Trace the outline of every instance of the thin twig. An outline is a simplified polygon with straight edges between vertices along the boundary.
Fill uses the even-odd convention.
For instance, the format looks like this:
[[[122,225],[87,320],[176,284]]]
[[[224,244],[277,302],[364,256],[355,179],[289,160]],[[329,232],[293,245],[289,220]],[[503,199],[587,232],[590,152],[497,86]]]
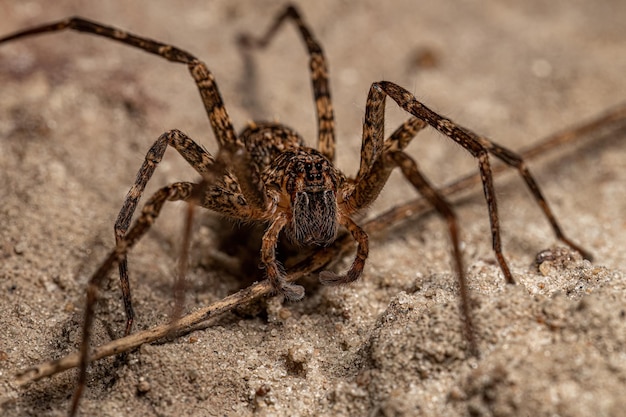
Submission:
[[[267,281],[262,281],[182,317],[172,323],[163,324],[110,342],[94,349],[90,355],[90,362],[132,350],[144,344],[168,337],[184,335],[194,327],[218,317],[227,312],[272,293],[272,289]],[[521,152],[520,155],[527,161],[565,144],[576,142],[602,131],[611,131],[624,126],[626,119],[626,102],[607,111],[598,117],[588,122],[552,135]],[[353,241],[348,234],[329,247],[319,250],[292,268],[285,279],[290,282],[296,281],[303,276],[320,269],[353,245]],[[400,206],[393,208],[366,222],[363,227],[370,233],[383,230],[391,225],[411,216],[417,216],[433,210],[422,197]],[[16,376],[15,382],[21,386],[80,365],[80,352],[75,352],[63,358],[43,363],[19,372]],[[441,193],[447,196],[471,189],[480,183],[480,174],[473,174],[462,178],[441,189]],[[493,174],[498,174],[505,170],[505,165],[498,165],[493,168]]]

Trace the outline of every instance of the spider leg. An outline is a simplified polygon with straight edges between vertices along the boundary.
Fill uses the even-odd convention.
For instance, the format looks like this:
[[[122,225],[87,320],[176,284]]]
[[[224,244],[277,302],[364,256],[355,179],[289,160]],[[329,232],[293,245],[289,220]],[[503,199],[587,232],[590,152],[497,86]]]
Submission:
[[[343,206],[348,214],[352,214],[369,205],[377,198],[395,165],[386,164],[382,157],[383,153],[395,150],[403,150],[417,134],[421,130],[428,124],[417,117],[412,117],[403,123],[388,139],[384,141],[385,94],[377,88],[370,88],[367,99],[363,130],[360,166],[355,179],[351,181],[353,186],[347,187],[343,197]]]
[[[334,113],[331,101],[328,74],[328,65],[321,46],[295,6],[289,5],[282,13],[277,16],[274,22],[262,37],[256,38],[246,35],[240,36],[240,46],[263,48],[268,45],[284,22],[291,19],[297,27],[310,55],[310,66],[312,86],[316,107],[318,127],[318,150],[332,162],[335,158],[335,130]]]
[[[144,236],[155,221],[166,201],[184,201],[202,206],[236,219],[249,220],[258,216],[256,209],[248,204],[239,190],[234,178],[227,173],[223,174],[223,163],[219,157],[211,167],[210,163],[211,157],[206,151],[202,157],[196,155],[198,160],[207,162],[206,165],[193,165],[203,176],[203,180],[198,184],[187,182],[175,183],[160,189],[147,201],[135,223],[121,238],[117,239],[115,247],[89,280],[83,327],[83,337],[80,350],[81,356],[79,379],[72,405],[71,415],[75,414],[81,394],[86,382],[86,371],[89,360],[89,344],[95,308],[98,298],[98,293],[109,272],[115,265],[126,261],[126,256],[129,250]],[[161,138],[172,137],[178,138],[176,143],[196,144],[177,130],[163,134]],[[155,160],[146,158],[148,177],[155,168]],[[189,244],[188,234],[191,220],[190,213],[186,219],[185,246]],[[162,151],[172,142],[158,140],[152,149],[162,147]],[[134,210],[138,200],[128,205]],[[155,157],[157,163],[161,158]],[[141,187],[141,182],[135,185]],[[188,248],[183,248],[185,254]],[[138,178],[143,171],[139,171]],[[182,290],[179,286],[178,293]]]
[[[265,275],[274,289],[282,294],[288,299],[294,301],[301,300],[304,296],[304,289],[302,286],[286,282],[284,278],[285,273],[280,264],[276,261],[275,250],[279,234],[288,221],[287,217],[281,212],[272,222],[266,231],[262,239],[261,257],[261,261],[265,271]]]
[[[404,110],[425,121],[437,130],[456,142],[478,159],[483,188],[488,207],[491,225],[492,244],[496,257],[508,283],[514,282],[501,250],[500,229],[498,219],[496,200],[488,154],[491,153],[506,164],[517,169],[546,217],[550,223],[557,238],[590,259],[590,254],[565,236],[534,178],[530,173],[523,160],[520,156],[509,150],[456,124],[450,120],[437,114],[416,99],[410,92],[391,82],[383,81],[377,83],[373,83],[372,88],[379,89],[392,98]]]
[[[194,202],[199,205],[230,217],[248,220],[254,218],[262,217],[262,207],[255,207],[247,203],[250,199],[241,189],[236,179],[225,168],[235,162],[230,147],[223,147],[218,156],[217,160],[193,140],[179,130],[171,130],[161,135],[155,142],[148,152],[142,165],[137,174],[135,182],[127,194],[123,205],[119,213],[114,228],[117,245],[124,239],[134,213],[146,186],[153,174],[158,164],[162,159],[168,146],[175,148],[182,157],[202,176],[204,181],[203,190]],[[129,283],[127,261],[126,255],[122,254],[118,262],[123,299],[127,318],[125,335],[130,334],[134,318],[131,293]],[[183,249],[188,249],[185,242]],[[191,226],[187,223],[186,230]]]
[[[368,152],[367,149],[380,148],[367,143],[374,142],[379,142],[383,132],[384,116],[384,111],[366,111],[361,167],[355,180],[356,184],[353,200],[356,205],[366,205],[375,199],[385,183],[390,173],[398,165],[405,176],[425,199],[427,199],[446,220],[453,249],[453,256],[459,284],[465,336],[469,347],[469,351],[476,355],[478,351],[470,305],[469,294],[460,246],[459,230],[456,216],[451,206],[447,201],[430,183],[421,173],[415,161],[402,151],[427,123],[418,118],[413,117],[402,124],[383,144],[383,158],[376,152]],[[384,105],[384,96],[371,89],[366,109],[375,109]],[[368,160],[375,159],[374,163]]]
[[[135,182],[127,194],[114,226],[116,245],[124,239],[137,205],[147,184],[154,172],[158,164],[162,159],[168,145],[174,147],[198,173],[206,175],[214,163],[214,158],[200,146],[183,133],[177,130],[172,130],[163,134],[157,139],[148,152],[142,165],[137,174]],[[130,334],[134,318],[131,293],[129,283],[127,261],[126,255],[122,254],[118,263],[123,300],[127,319],[124,335]]]
[[[0,39],[0,43],[34,35],[60,31],[68,29],[108,38],[162,57],[172,62],[186,63],[199,90],[213,130],[221,149],[225,147],[241,148],[243,145],[236,136],[231,122],[212,74],[204,64],[191,54],[176,47],[146,38],[140,37],[100,23],[77,17],[36,27],[12,34]],[[156,165],[160,160],[168,143],[176,148],[199,173],[204,174],[213,161],[212,157],[190,139],[181,136],[180,132],[171,132],[160,137],[149,152],[145,161],[137,176],[136,182],[127,195],[114,227],[116,240],[118,243],[127,230],[138,201]],[[127,260],[123,257],[119,263],[120,280],[127,319],[125,334],[130,334],[134,317],[131,295],[128,280]]]
[[[325,285],[338,285],[350,283],[358,279],[362,273],[369,251],[369,238],[365,231],[360,227],[349,217],[345,215],[341,215],[339,219],[340,224],[344,226],[351,234],[354,239],[357,243],[357,252],[354,260],[349,270],[343,276],[327,270],[320,272],[319,277],[320,282]]]
[[[469,297],[469,292],[460,247],[459,229],[457,219],[451,205],[421,173],[415,161],[405,153],[401,151],[390,151],[388,156],[401,170],[404,175],[426,200],[428,200],[435,208],[446,220],[453,249],[453,256],[457,273],[459,285],[459,290],[461,298],[461,305],[464,327],[464,332],[469,345],[469,349],[472,354],[477,355],[478,351],[476,341]]]
[[[345,275],[338,275],[329,271],[322,271],[319,276],[320,281],[326,285],[336,285],[348,283],[357,280],[361,274],[369,252],[368,236],[349,216],[374,201],[383,187],[395,165],[387,164],[381,157],[384,152],[401,151],[419,131],[425,127],[427,123],[413,116],[402,124],[387,140],[383,141],[384,129],[384,110],[385,94],[375,89],[370,89],[366,107],[361,154],[360,168],[354,180],[349,179],[340,198],[341,209],[339,221],[351,234],[357,243],[357,252],[352,265]]]
[[[525,163],[522,157],[515,153],[495,143],[490,142],[491,147],[487,150],[506,164],[518,170],[519,173],[547,218],[557,238],[570,247],[582,254],[585,259],[592,260],[593,256],[590,252],[580,246],[566,236],[563,232],[555,216],[550,208],[537,183]]]
[[[398,163],[392,156],[393,164],[386,163],[380,156],[384,148],[382,141],[382,133],[384,129],[384,113],[385,99],[387,95],[391,96],[400,106],[422,120],[432,125],[432,121],[418,113],[411,112],[399,102],[397,97],[380,87],[382,83],[373,83],[368,95],[363,133],[362,158],[354,192],[352,205],[356,207],[374,200],[377,196],[392,169]],[[512,275],[501,250],[500,231],[495,196],[488,159],[482,155],[487,155],[487,151],[476,142],[462,141],[453,138],[478,158],[482,181],[490,218],[492,235],[492,245],[498,261],[507,282],[514,283]],[[450,222],[445,210],[442,211],[443,204],[434,197],[431,192],[424,192],[426,182],[419,181],[421,188],[415,184],[403,169],[404,174],[413,184],[440,212]],[[417,102],[415,98],[405,90],[392,83],[388,83],[409,95]],[[464,271],[459,271],[459,280],[463,279]],[[386,149],[391,151],[392,147],[390,143]],[[458,237],[451,236],[453,243]],[[464,129],[458,128],[460,132],[465,133]],[[459,248],[454,248],[455,255]],[[412,179],[418,179],[414,174]],[[417,173],[417,165],[414,169]]]
[[[205,64],[191,54],[174,46],[166,44],[147,38],[138,36],[122,30],[93,21],[78,17],[72,17],[67,19],[31,28],[26,30],[13,33],[0,39],[0,44],[9,41],[34,35],[62,31],[67,29],[90,34],[114,40],[162,57],[170,61],[186,64],[198,88],[212,127],[219,145],[234,144],[242,146],[238,140],[213,76]]]
[[[89,345],[94,314],[99,291],[110,270],[118,263],[126,259],[126,254],[140,239],[149,229],[157,217],[166,201],[188,200],[197,194],[200,185],[187,182],[178,182],[162,188],[151,197],[144,206],[140,215],[131,229],[120,239],[116,243],[115,247],[96,271],[90,278],[86,292],[87,296],[83,326],[83,336],[80,349],[81,361],[78,382],[72,403],[70,415],[75,415],[82,392],[86,383],[87,371],[89,360]]]

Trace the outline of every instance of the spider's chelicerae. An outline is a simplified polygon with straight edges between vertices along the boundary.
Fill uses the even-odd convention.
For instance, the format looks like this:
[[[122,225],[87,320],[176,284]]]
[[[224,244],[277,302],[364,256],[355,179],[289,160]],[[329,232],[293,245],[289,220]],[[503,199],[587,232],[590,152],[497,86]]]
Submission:
[[[183,200],[207,208],[232,219],[267,223],[261,246],[261,263],[267,278],[276,292],[291,300],[300,300],[304,295],[303,287],[285,281],[285,274],[275,256],[275,248],[281,231],[297,245],[327,246],[333,242],[340,227],[346,228],[357,243],[356,255],[348,271],[342,274],[324,271],[318,276],[323,284],[336,285],[355,281],[361,276],[368,254],[368,237],[352,217],[376,199],[394,168],[399,167],[405,177],[447,220],[460,288],[462,310],[469,350],[476,351],[456,217],[450,205],[420,172],[415,162],[404,150],[419,131],[429,125],[459,144],[477,159],[488,209],[493,247],[497,261],[507,282],[515,282],[501,250],[499,221],[489,156],[493,155],[518,171],[553,228],[557,238],[589,258],[589,254],[565,236],[539,187],[519,155],[432,111],[407,90],[389,81],[374,82],[369,91],[366,104],[359,170],[354,178],[346,176],[333,165],[335,154],[334,114],[330,96],[327,63],[319,44],[295,7],[289,6],[276,19],[265,35],[259,38],[241,37],[242,45],[249,48],[266,46],[284,22],[291,21],[297,26],[310,55],[310,68],[318,125],[317,149],[306,146],[301,136],[286,125],[264,122],[252,123],[237,135],[228,115],[213,75],[204,63],[184,50],[78,17],[32,28],[1,38],[0,43],[33,35],[70,29],[112,39],[187,66],[197,86],[219,146],[218,154],[214,157],[181,131],[173,130],[161,135],[150,149],[125,200],[115,224],[116,249],[89,282],[82,348],[82,368],[80,385],[84,385],[90,329],[98,290],[111,265],[118,264],[127,319],[126,334],[130,333],[134,317],[128,278],[126,253],[147,231],[158,215],[165,201]],[[199,183],[177,182],[161,188],[146,202],[132,229],[131,220],[145,187],[168,146],[174,147],[203,178]],[[412,116],[385,140],[384,133],[385,101],[388,96]]]

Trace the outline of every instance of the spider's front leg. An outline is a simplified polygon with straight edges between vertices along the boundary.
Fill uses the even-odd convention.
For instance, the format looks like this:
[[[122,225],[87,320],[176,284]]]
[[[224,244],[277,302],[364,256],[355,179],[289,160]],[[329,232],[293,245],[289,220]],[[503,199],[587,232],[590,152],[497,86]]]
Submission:
[[[369,239],[367,233],[348,216],[342,215],[339,220],[340,224],[344,226],[351,234],[354,239],[357,243],[357,252],[354,260],[348,271],[342,275],[337,274],[331,271],[324,271],[320,272],[319,277],[320,282],[325,285],[338,285],[350,283],[358,279],[361,275],[367,258],[369,253]]]
[[[276,292],[283,294],[286,299],[293,301],[301,300],[304,296],[304,287],[286,282],[284,278],[285,273],[280,264],[276,261],[275,250],[280,232],[287,223],[287,216],[280,212],[266,231],[262,239],[261,257],[261,261],[264,268],[266,277]]]
[[[355,258],[351,267],[345,275],[338,275],[329,271],[323,271],[320,275],[320,281],[326,285],[338,285],[347,283],[357,280],[361,274],[368,255],[368,235],[349,217],[353,214],[366,207],[375,200],[385,184],[394,166],[387,163],[381,157],[384,152],[396,151],[404,149],[416,134],[425,127],[426,123],[416,118],[411,118],[401,125],[387,140],[383,142],[384,126],[384,95],[371,91],[367,103],[363,133],[360,166],[356,179],[346,179],[338,193],[339,213],[338,222],[347,229],[358,244]]]
[[[208,175],[214,164],[214,158],[190,138],[178,130],[171,130],[161,135],[155,142],[146,155],[143,163],[137,174],[135,182],[128,192],[118,215],[114,228],[116,244],[120,245],[123,241],[138,203],[145,189],[157,166],[162,159],[168,146],[174,147],[196,171],[202,175]],[[128,264],[126,254],[122,253],[119,257],[118,265],[122,292],[127,321],[125,329],[125,335],[130,335],[134,318],[131,293],[128,274]]]

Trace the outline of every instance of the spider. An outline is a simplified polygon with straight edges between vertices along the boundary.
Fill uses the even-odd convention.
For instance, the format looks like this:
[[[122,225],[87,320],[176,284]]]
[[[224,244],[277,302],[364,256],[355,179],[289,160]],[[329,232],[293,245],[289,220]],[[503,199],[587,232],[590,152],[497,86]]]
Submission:
[[[134,319],[126,253],[147,231],[156,219],[165,202],[179,200],[203,207],[235,220],[261,222],[267,225],[261,243],[261,266],[274,291],[289,300],[301,300],[304,295],[304,287],[285,281],[285,272],[276,258],[275,249],[281,232],[294,243],[303,246],[328,246],[336,239],[340,226],[348,231],[356,243],[356,255],[348,270],[341,274],[329,271],[320,271],[319,278],[324,285],[339,285],[356,281],[362,274],[369,250],[368,236],[352,218],[376,199],[394,169],[399,168],[404,176],[436,209],[446,220],[451,240],[454,263],[460,289],[460,302],[469,351],[476,353],[468,290],[461,251],[458,221],[450,203],[431,185],[412,158],[404,151],[418,132],[429,125],[461,146],[477,159],[490,220],[492,244],[497,261],[506,281],[512,284],[514,279],[502,252],[499,221],[490,160],[490,154],[518,171],[549,222],[557,238],[590,259],[589,253],[566,237],[534,178],[519,155],[429,109],[407,90],[390,81],[372,82],[366,102],[359,170],[354,177],[346,176],[334,166],[335,152],[334,114],[331,99],[327,63],[321,47],[296,7],[289,5],[276,18],[264,35],[259,37],[243,36],[239,41],[246,48],[264,48],[285,22],[294,22],[308,50],[318,129],[317,148],[308,147],[298,133],[286,125],[270,122],[253,122],[236,134],[213,75],[205,64],[193,55],[179,48],[79,17],[74,17],[28,29],[0,38],[0,43],[35,35],[69,29],[111,39],[187,66],[197,86],[219,147],[218,154],[214,156],[178,129],[163,133],[150,148],[132,186],[127,194],[114,226],[116,248],[89,281],[83,331],[81,373],[73,407],[74,412],[85,380],[90,332],[98,290],[111,265],[118,264],[126,318],[125,335],[131,332]],[[173,147],[203,178],[198,182],[177,182],[161,188],[147,200],[132,229],[131,221],[144,190],[168,147]],[[384,113],[387,96],[411,116],[385,140],[384,134]]]

